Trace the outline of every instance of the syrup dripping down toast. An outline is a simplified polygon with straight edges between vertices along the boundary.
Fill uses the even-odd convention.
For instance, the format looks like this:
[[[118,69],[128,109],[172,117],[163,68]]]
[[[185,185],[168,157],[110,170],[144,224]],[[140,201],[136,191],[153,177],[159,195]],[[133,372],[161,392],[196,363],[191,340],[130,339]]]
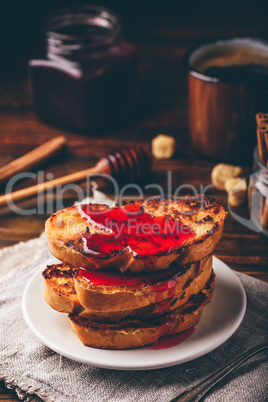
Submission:
[[[103,322],[103,321],[116,322],[127,316],[143,317],[159,315],[166,311],[171,311],[186,303],[190,297],[202,290],[211,277],[212,269],[212,257],[207,257],[199,262],[186,267],[173,267],[164,271],[159,271],[158,275],[150,274],[141,276],[129,275],[121,279],[120,274],[112,274],[106,272],[98,273],[98,282],[91,281],[87,278],[88,274],[95,276],[95,271],[85,271],[85,277],[79,275],[79,270],[64,263],[50,266],[43,272],[45,285],[44,298],[51,307],[60,312],[69,313],[77,313],[83,311],[83,317],[93,320]]]
[[[96,348],[113,349],[128,349],[140,347],[156,343],[159,338],[166,336],[171,336],[179,333],[197,324],[201,317],[204,307],[211,300],[215,284],[215,279],[213,274],[210,279],[205,288],[196,295],[192,296],[187,303],[171,312],[165,313],[161,315],[142,320],[136,319],[126,319],[122,320],[118,323],[100,323],[89,320],[80,315],[70,314],[69,317],[72,326],[76,334],[84,345]]]

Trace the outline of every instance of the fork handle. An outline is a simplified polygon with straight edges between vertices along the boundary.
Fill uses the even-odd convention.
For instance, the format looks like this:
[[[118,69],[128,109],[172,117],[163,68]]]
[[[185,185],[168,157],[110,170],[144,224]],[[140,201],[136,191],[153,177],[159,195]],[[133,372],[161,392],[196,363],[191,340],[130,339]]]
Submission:
[[[203,396],[223,378],[242,364],[251,358],[255,355],[263,350],[268,348],[268,342],[266,342],[253,348],[244,353],[234,360],[223,367],[195,386],[188,389],[170,401],[171,402],[196,402],[200,401]]]

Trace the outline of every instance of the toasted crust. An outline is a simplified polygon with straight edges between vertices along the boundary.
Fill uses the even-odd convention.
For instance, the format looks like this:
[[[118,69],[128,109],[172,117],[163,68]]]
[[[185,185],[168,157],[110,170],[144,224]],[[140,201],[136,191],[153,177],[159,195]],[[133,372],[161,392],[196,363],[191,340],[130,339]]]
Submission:
[[[77,297],[73,279],[74,276],[79,269],[72,268],[66,264],[60,264],[60,270],[58,265],[53,265],[47,266],[46,270],[42,274],[44,278],[44,297],[47,303],[54,309],[60,312],[69,313],[77,313],[83,309]]]
[[[151,199],[147,201],[135,201],[135,203],[141,205],[144,211],[154,216],[164,216],[168,219],[178,220],[183,224],[187,225],[195,232],[195,236],[187,240],[183,245],[171,249],[169,253],[142,258],[135,257],[127,247],[123,248],[117,254],[110,258],[101,258],[86,252],[83,243],[83,238],[89,234],[99,233],[103,235],[103,241],[105,241],[106,232],[91,225],[82,217],[77,206],[64,209],[59,211],[51,216],[46,223],[46,231],[49,247],[52,254],[59,259],[75,267],[82,267],[94,270],[101,269],[115,268],[123,272],[127,271],[136,272],[144,272],[165,269],[174,261],[181,265],[186,265],[198,261],[212,253],[222,234],[223,224],[227,214],[223,207],[214,200],[205,196],[200,195],[198,196],[189,196],[182,200],[175,200],[171,197],[167,197],[163,199],[157,198]],[[107,206],[98,204],[91,204],[92,210],[102,210],[108,208]]]
[[[173,310],[186,303],[191,296],[198,293],[205,285],[210,277],[212,269],[212,257],[206,257],[205,259],[188,267],[178,268],[179,272],[178,276],[173,274],[174,279],[169,279],[163,278],[163,280],[153,278],[152,275],[143,275],[146,280],[146,285],[136,289],[132,286],[91,286],[89,282],[82,277],[75,277],[79,269],[73,269],[66,264],[61,264],[50,266],[43,272],[45,286],[44,297],[49,305],[57,311],[68,313],[77,313],[83,309],[83,316],[101,322],[106,321],[115,322],[127,316],[145,317],[161,314],[166,311]]]
[[[126,319],[114,324],[101,323],[91,321],[79,315],[70,314],[69,317],[72,327],[83,344],[90,347],[108,349],[130,349],[154,344],[160,337],[174,335],[187,329],[197,324],[201,316],[204,307],[211,299],[215,282],[213,274],[205,289],[199,292],[197,296],[191,298],[186,304],[170,313],[167,313],[157,317],[150,318],[146,320],[130,319]]]
[[[180,292],[171,298],[163,300],[160,302],[156,302],[140,308],[130,310],[112,311],[91,311],[87,309],[82,310],[79,314],[81,316],[97,322],[117,322],[127,317],[136,317],[144,319],[155,316],[163,314],[165,312],[172,311],[185,304],[186,304],[189,298],[197,294],[205,287],[211,276],[211,269],[206,269],[195,278],[187,282],[187,286]]]
[[[170,299],[171,301],[177,298],[189,288],[189,292],[193,291],[198,277],[203,274],[206,278],[204,286],[210,276],[212,268],[212,257],[208,257],[198,262],[185,267],[175,267],[178,273],[170,272],[170,269],[160,272],[167,275],[161,279],[156,273],[139,276],[141,282],[139,287],[135,286],[135,282],[131,285],[127,286],[124,281],[122,285],[100,286],[95,286],[82,276],[74,276],[75,289],[79,300],[84,308],[92,312],[108,312],[130,310],[135,309],[139,309],[143,307]],[[133,275],[128,276],[129,279],[133,278]]]

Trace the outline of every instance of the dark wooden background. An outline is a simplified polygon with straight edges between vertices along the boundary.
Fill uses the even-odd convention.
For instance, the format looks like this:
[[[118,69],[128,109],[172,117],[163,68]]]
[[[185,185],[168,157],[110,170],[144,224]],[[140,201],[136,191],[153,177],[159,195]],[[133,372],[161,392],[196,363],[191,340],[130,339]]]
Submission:
[[[24,3],[8,3],[1,26],[1,40],[2,58],[0,70],[0,167],[17,157],[59,134],[64,134],[68,140],[68,150],[64,153],[42,166],[46,174],[51,172],[56,177],[92,166],[96,163],[98,159],[111,149],[123,145],[141,145],[149,151],[152,138],[160,133],[174,135],[177,145],[175,157],[168,161],[153,161],[152,174],[149,180],[159,184],[167,191],[167,171],[172,170],[172,192],[181,184],[188,183],[197,187],[210,184],[210,172],[216,162],[199,155],[190,145],[188,130],[188,112],[186,72],[183,63],[183,56],[188,49],[199,42],[229,36],[255,36],[268,39],[267,7],[257,2],[254,8],[249,3],[227,2],[223,8],[213,2],[190,2],[182,7],[181,2],[156,2],[152,3],[113,1],[100,3],[113,8],[121,15],[125,36],[137,46],[140,62],[141,99],[133,120],[123,127],[101,133],[84,133],[68,132],[51,127],[37,120],[33,112],[27,84],[27,61],[41,42],[41,21],[48,12],[57,6],[37,1],[34,7]],[[232,268],[268,282],[268,239],[242,226],[229,215],[226,223],[223,237],[216,249],[215,254]],[[41,214],[34,213],[28,216],[21,216],[3,207],[0,211],[0,247],[4,247],[36,237],[44,230],[44,223],[51,211],[45,211]],[[15,393],[6,389],[0,381],[0,400],[17,400]],[[211,188],[210,193],[227,208],[226,194]],[[22,208],[36,208],[36,198],[17,204]],[[76,195],[70,192],[65,194],[65,205],[72,205]],[[35,181],[28,180],[17,184],[16,189],[33,184]],[[245,170],[249,174],[251,170],[252,160],[245,163]],[[71,2],[58,2],[59,6]]]

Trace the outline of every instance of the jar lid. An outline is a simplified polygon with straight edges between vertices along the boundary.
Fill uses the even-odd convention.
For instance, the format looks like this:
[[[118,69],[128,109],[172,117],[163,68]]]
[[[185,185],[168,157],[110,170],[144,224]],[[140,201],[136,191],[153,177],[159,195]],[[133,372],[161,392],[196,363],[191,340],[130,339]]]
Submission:
[[[46,19],[44,28],[45,28],[47,40],[47,52],[62,55],[69,55],[75,52],[80,52],[85,50],[90,51],[104,46],[108,46],[115,42],[121,32],[121,24],[118,16],[111,10],[101,7],[90,5],[81,5],[62,8],[57,10]]]

